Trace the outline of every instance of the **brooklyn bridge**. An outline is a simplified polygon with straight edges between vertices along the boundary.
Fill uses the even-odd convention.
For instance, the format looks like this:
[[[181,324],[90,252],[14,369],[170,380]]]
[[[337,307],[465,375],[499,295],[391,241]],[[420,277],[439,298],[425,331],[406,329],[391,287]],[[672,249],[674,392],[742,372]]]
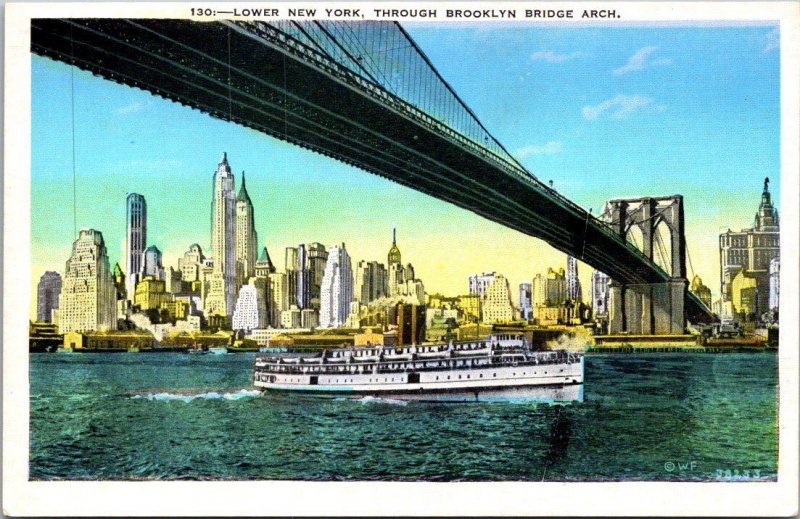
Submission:
[[[127,86],[134,87],[316,152],[448,202],[547,243],[611,276],[610,330],[642,334],[681,334],[687,323],[711,322],[715,316],[687,287],[683,200],[679,195],[610,200],[603,213],[595,216],[559,193],[523,167],[489,131],[440,74],[402,26],[392,22],[198,21],[135,19],[35,19],[31,28],[31,50]]]

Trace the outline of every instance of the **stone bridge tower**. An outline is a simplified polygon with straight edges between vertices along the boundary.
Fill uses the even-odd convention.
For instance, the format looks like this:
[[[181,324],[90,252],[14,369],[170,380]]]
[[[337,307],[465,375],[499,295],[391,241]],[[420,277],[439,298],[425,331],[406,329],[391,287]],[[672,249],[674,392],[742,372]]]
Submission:
[[[653,335],[685,333],[686,322],[684,304],[688,283],[686,279],[686,252],[683,197],[677,195],[665,197],[649,197],[612,200],[608,202],[605,216],[609,219],[613,229],[626,241],[632,232],[641,236],[640,250],[650,260],[662,259],[661,265],[670,277],[666,282],[634,285],[612,281],[610,287],[609,316],[609,334],[622,333]]]

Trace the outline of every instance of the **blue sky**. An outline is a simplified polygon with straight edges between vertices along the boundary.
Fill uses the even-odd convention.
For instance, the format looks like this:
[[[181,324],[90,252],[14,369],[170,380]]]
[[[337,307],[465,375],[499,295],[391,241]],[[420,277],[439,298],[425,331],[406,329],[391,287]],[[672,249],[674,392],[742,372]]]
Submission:
[[[717,241],[720,230],[751,226],[765,175],[770,177],[775,201],[779,196],[779,53],[775,26],[703,27],[634,27],[456,26],[414,24],[407,29],[440,71],[491,132],[531,171],[580,204],[597,212],[606,200],[626,195],[685,195],[687,235],[693,266],[715,293],[719,290]],[[354,259],[385,259],[395,225],[405,261],[412,261],[429,291],[464,292],[469,273],[492,269],[506,274],[514,286],[551,266],[563,266],[565,257],[540,241],[490,223],[470,213],[340,163],[136,90],[75,71],[75,148],[78,196],[77,225],[102,230],[113,262],[119,259],[124,230],[124,200],[127,192],[140,192],[148,199],[150,226],[148,241],[162,249],[170,265],[194,242],[209,246],[211,178],[222,151],[227,151],[239,185],[239,172],[245,169],[260,240],[282,268],[284,247],[303,242],[346,243]],[[32,56],[32,285],[46,268],[63,271],[73,236],[71,104],[72,71],[66,65]],[[591,269],[581,267],[586,292]]]

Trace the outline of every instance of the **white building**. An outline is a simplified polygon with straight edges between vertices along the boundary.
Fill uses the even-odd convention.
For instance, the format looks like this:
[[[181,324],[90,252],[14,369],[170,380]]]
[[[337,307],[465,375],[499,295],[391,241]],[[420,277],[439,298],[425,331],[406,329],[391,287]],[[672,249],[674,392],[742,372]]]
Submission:
[[[66,270],[59,299],[59,333],[63,334],[70,331],[102,331],[116,329],[116,291],[104,241],[101,232],[93,229],[82,229],[74,243],[71,256],[66,263]]]
[[[244,172],[242,172],[242,181],[236,201],[236,212],[235,235],[236,259],[237,287],[243,285],[255,274],[255,266],[257,259],[257,246],[258,242],[254,222],[254,212],[252,203],[246,189]]]
[[[321,287],[320,328],[333,328],[343,326],[346,322],[350,303],[353,299],[353,277],[350,257],[345,248],[344,244],[340,246],[332,246],[329,250]]]
[[[137,279],[137,283],[146,277],[150,276],[163,281],[165,280],[165,272],[162,263],[162,253],[156,246],[152,245],[146,248],[142,253],[139,272],[138,270],[139,277]]]
[[[267,322],[267,306],[264,292],[258,290],[256,286],[252,284],[248,284],[241,287],[233,315],[232,326],[233,330],[243,330],[248,331],[265,327]]]
[[[776,256],[770,261],[769,268],[769,310],[778,310],[779,306],[780,278],[780,257]]]
[[[234,191],[234,177],[224,152],[213,178],[212,221],[211,246],[214,259],[214,271],[222,274],[223,290],[224,296],[221,309],[215,301],[215,310],[222,313],[220,315],[231,315],[234,309],[236,294],[236,252],[235,241],[236,197]]]
[[[295,305],[291,305],[290,308],[281,312],[281,327],[289,329],[300,328],[302,325],[302,313],[300,309]]]
[[[519,284],[519,299],[521,319],[528,321],[532,319],[532,300],[531,295],[532,291],[532,287],[531,283],[524,282]]]
[[[513,321],[514,317],[514,311],[509,284],[508,280],[501,274],[493,274],[493,280],[485,289],[483,299],[483,320],[485,324],[501,323]]]
[[[566,284],[567,296],[569,300],[580,302],[582,301],[582,289],[578,274],[578,268],[577,259],[569,255],[567,259]]]
[[[484,296],[486,289],[493,281],[496,273],[494,272],[487,272],[480,274],[474,274],[470,276],[468,284],[469,294],[475,294],[480,296]]]
[[[592,311],[595,316],[608,314],[609,306],[609,297],[610,293],[609,286],[611,280],[607,275],[602,272],[596,270],[592,272],[591,281],[590,292]]]

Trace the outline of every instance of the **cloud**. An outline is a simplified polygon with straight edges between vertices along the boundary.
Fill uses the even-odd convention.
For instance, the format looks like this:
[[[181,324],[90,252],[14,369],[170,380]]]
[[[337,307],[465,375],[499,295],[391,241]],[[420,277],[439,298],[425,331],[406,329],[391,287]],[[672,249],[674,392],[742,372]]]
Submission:
[[[584,57],[588,54],[578,51],[566,54],[561,54],[548,50],[544,51],[537,51],[530,56],[533,61],[545,61],[551,63],[562,63],[574,59]]]
[[[616,96],[606,100],[596,105],[588,105],[582,108],[582,112],[585,119],[589,120],[593,120],[597,119],[606,112],[610,113],[611,118],[617,119],[621,119],[634,112],[653,103],[653,99],[645,96],[630,96],[619,94]]]
[[[612,71],[616,75],[622,75],[641,70],[648,66],[657,66],[670,64],[674,61],[668,58],[662,58],[651,60],[648,58],[659,48],[654,46],[648,46],[640,49],[631,56],[626,64]]]
[[[780,49],[780,35],[779,28],[777,27],[766,35],[766,44],[763,51],[765,53]]]
[[[145,104],[141,102],[136,101],[124,106],[115,109],[114,112],[118,114],[123,115],[134,113],[141,111],[145,106]]]
[[[560,153],[563,148],[562,143],[558,141],[550,141],[542,145],[527,145],[520,148],[515,151],[515,157],[524,158],[532,155],[547,154],[553,154]]]

